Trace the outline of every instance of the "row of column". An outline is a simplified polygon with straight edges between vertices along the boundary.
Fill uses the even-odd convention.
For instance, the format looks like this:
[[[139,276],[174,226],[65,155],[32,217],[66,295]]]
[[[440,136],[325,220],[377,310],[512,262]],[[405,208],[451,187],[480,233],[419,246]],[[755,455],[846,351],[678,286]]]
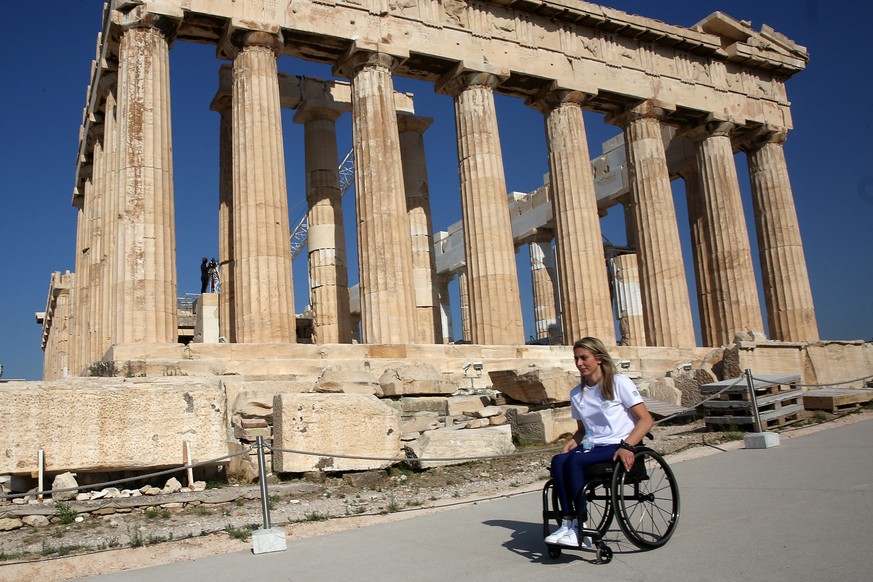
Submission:
[[[171,19],[149,15],[125,27],[121,37],[117,81],[107,92],[104,132],[94,149],[92,174],[82,204],[77,245],[77,340],[84,340],[72,363],[80,366],[97,359],[112,343],[174,343],[177,331],[175,257],[168,54],[175,24]],[[404,56],[353,47],[335,68],[351,81],[363,342],[389,344],[438,342],[440,301],[429,251],[431,229],[421,134],[427,122],[396,115],[392,74]],[[286,184],[277,66],[282,37],[265,31],[231,31],[232,98],[215,104],[221,115],[220,251],[224,269],[221,310],[222,334],[235,342],[292,342],[296,340]],[[437,82],[436,90],[454,99],[466,258],[462,318],[476,344],[522,344],[524,340],[518,282],[493,92],[504,74],[483,64],[476,71],[460,65]],[[582,112],[588,94],[554,85],[529,103],[545,115],[554,217],[559,309],[566,343],[589,334],[615,344],[614,320]],[[709,124],[686,133],[697,143],[697,165],[686,177],[699,298],[706,344],[730,343],[737,332],[763,328],[733,158],[729,124]],[[624,128],[629,160],[646,343],[661,346],[694,346],[692,321],[657,107],[643,102],[612,118]],[[771,337],[783,340],[817,340],[817,330],[781,142],[784,136],[765,136],[748,147]],[[305,125],[310,234],[310,277],[319,343],[350,341],[350,323],[339,306],[347,304],[347,278],[338,185],[334,113],[316,105],[299,111],[295,120]]]

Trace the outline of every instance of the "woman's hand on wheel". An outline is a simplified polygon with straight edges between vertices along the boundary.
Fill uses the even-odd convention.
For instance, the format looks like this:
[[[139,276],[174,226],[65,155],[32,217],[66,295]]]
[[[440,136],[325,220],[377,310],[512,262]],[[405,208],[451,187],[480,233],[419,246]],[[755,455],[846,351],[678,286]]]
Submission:
[[[613,458],[613,461],[620,460],[623,464],[626,470],[626,471],[630,471],[633,465],[635,456],[633,452],[623,448],[618,448]]]

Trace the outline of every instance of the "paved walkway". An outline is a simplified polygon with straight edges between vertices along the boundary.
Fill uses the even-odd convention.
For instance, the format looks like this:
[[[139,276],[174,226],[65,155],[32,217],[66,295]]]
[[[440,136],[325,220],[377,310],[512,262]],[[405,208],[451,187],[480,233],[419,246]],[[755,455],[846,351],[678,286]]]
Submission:
[[[594,552],[566,551],[559,560],[548,559],[541,537],[540,496],[536,493],[480,503],[421,517],[291,542],[286,552],[255,556],[248,551],[86,579],[104,582],[287,580],[328,581],[432,581],[436,582],[594,579],[609,581],[792,580],[871,580],[873,567],[870,544],[873,539],[873,420],[869,420],[789,439],[783,437],[781,446],[766,450],[735,450],[673,464],[681,492],[681,519],[675,535],[665,547],[649,552],[639,552],[616,531],[610,534],[615,555],[610,565],[594,564]]]

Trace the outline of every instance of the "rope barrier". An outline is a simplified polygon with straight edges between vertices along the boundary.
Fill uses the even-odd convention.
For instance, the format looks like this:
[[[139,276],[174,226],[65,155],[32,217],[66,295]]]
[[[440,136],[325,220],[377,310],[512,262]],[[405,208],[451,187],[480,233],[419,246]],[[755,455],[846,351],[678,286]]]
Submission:
[[[834,382],[822,384],[791,384],[794,386],[798,387],[819,388],[826,387],[843,385],[863,381],[869,380],[873,379],[873,375],[867,375],[859,378],[837,382]],[[766,382],[770,382],[770,380],[759,378],[752,377],[755,380]]]
[[[362,460],[388,461],[395,462],[435,462],[489,460],[525,456],[551,452],[561,449],[556,447],[495,455],[490,455],[459,457],[404,457],[400,458],[392,457],[381,457],[337,454],[320,452],[315,452],[281,448],[264,445],[272,451],[312,456],[347,459]]]
[[[3,499],[11,499],[35,495],[56,494],[56,493],[100,488],[135,481],[142,480],[147,478],[165,475],[198,467],[209,464],[214,464],[219,461],[231,459],[248,453],[254,448],[250,446],[246,449],[235,453],[213,459],[190,464],[186,464],[180,467],[168,469],[151,473],[99,483],[71,487],[15,494],[7,494],[3,495]]]

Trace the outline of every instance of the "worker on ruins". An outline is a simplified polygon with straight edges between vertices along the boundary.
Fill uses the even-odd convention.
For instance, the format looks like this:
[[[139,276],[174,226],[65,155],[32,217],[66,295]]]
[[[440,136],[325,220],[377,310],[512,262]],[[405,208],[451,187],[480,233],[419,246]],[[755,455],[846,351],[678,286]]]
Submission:
[[[586,467],[598,463],[621,461],[629,471],[634,462],[634,448],[653,427],[653,420],[633,382],[627,376],[616,373],[616,365],[600,339],[587,337],[575,342],[573,350],[575,364],[581,375],[581,383],[570,391],[572,416],[577,422],[577,430],[565,443],[560,453],[552,457],[551,472],[559,499],[562,516],[562,525],[545,539],[546,543],[575,547],[579,546],[578,535],[577,510],[573,503],[585,484],[584,475]],[[581,544],[589,549],[592,545],[591,538],[586,535]]]
[[[200,268],[201,272],[201,294],[206,293],[208,285],[209,279],[209,270],[208,259],[203,256]]]
[[[220,281],[219,277],[218,264],[214,256],[209,263],[208,267],[209,285],[209,289],[211,293],[215,293],[217,285],[219,285]]]

